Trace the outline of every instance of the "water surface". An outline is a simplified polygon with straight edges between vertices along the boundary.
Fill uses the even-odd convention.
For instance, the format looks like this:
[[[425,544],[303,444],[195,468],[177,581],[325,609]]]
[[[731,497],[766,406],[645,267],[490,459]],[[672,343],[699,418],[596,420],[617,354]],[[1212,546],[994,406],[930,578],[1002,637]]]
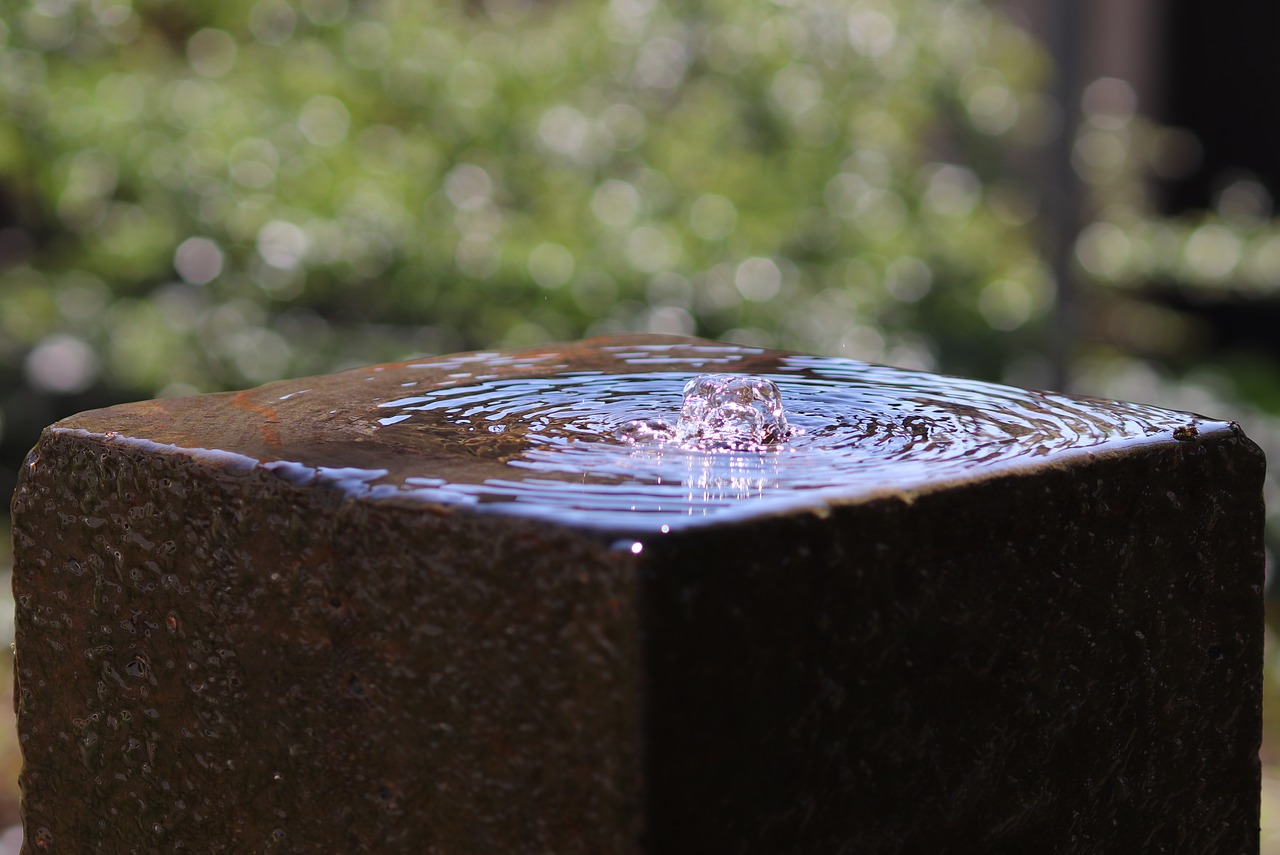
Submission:
[[[408,476],[395,488],[427,500],[503,506],[501,510],[613,528],[661,528],[800,505],[818,505],[887,490],[906,490],[1057,457],[1116,449],[1129,444],[1172,439],[1173,428],[1197,423],[1200,431],[1215,426],[1195,417],[1145,406],[1074,398],[884,367],[838,358],[775,354],[744,348],[676,348],[655,345],[605,348],[614,365],[578,371],[566,359],[548,371],[512,377],[492,362],[484,366],[488,379],[473,371],[452,372],[446,384],[376,402],[381,436],[501,464],[501,472],[478,466],[484,477]],[[680,415],[684,385],[698,372],[733,369],[734,363],[780,388],[792,432],[784,443],[758,450],[704,449],[635,433],[634,424],[675,425]]]
[[[472,353],[361,368],[333,375],[272,383],[247,392],[150,402],[83,414],[65,422],[66,428],[103,433],[111,440],[171,446],[231,473],[263,469],[294,484],[339,489],[353,498],[410,504],[438,503],[639,534],[801,507],[818,508],[889,492],[909,493],[957,480],[1121,450],[1139,444],[1193,442],[1207,434],[1233,430],[1230,424],[1142,405],[1075,398],[879,366],[839,358],[807,356],[672,337],[631,337],[507,352]],[[671,427],[679,420],[686,382],[707,373],[748,375],[776,383],[785,404],[785,439],[745,448],[714,448],[662,440],[663,430],[634,430],[635,424]]]

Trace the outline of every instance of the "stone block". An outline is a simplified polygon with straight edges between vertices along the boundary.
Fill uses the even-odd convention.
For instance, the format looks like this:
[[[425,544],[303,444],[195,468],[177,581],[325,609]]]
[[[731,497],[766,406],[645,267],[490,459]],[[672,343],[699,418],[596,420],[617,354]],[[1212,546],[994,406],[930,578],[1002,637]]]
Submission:
[[[1234,424],[1149,407],[1081,399],[691,339],[640,337],[407,361],[225,394],[136,403],[80,414],[48,428],[26,462],[14,501],[17,691],[27,852],[572,853],[1257,852],[1262,631],[1262,455]],[[713,371],[769,378],[780,387],[787,413],[763,445],[707,446],[676,427],[686,380]]]

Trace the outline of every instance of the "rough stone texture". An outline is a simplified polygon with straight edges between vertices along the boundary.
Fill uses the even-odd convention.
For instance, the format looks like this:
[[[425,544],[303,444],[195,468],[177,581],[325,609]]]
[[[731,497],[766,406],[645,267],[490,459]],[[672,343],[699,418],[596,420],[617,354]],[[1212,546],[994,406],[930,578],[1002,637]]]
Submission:
[[[389,446],[330,403],[292,413],[265,408],[265,392],[117,406],[49,427],[29,459],[14,501],[19,721],[27,852],[614,853],[1215,852],[1257,852],[1262,631],[1261,453],[1232,425],[1189,430],[1177,416],[1150,440],[902,490],[893,485],[808,508],[678,528],[658,537],[464,506],[344,488],[340,471],[325,481],[269,462],[456,472],[475,448],[447,455]],[[563,353],[575,364],[604,364],[590,342]],[[323,382],[353,389],[371,374]]]
[[[17,501],[21,626],[18,703],[25,758],[22,781],[27,839],[44,852],[559,852],[626,851],[639,822],[636,578],[627,562],[571,533],[511,520],[375,508],[213,464],[107,445],[55,430],[41,443]]]
[[[794,516],[758,522],[748,535],[722,529],[681,533],[656,545],[646,596],[649,639],[651,852],[905,852],[1237,853],[1258,850],[1261,641],[1260,460],[1247,440],[1229,439],[1194,449],[1166,448],[919,495],[835,509],[829,517]]]

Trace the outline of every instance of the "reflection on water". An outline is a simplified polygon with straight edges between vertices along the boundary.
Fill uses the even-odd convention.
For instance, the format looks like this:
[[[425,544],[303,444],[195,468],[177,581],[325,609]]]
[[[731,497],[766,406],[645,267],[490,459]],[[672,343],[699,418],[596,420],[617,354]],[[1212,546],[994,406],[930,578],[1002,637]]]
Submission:
[[[821,508],[887,491],[908,492],[1017,467],[1106,452],[1137,443],[1196,442],[1201,435],[1233,430],[1230,424],[1146,406],[1075,398],[877,366],[838,358],[804,356],[674,337],[608,338],[504,353],[472,353],[373,366],[321,377],[278,382],[243,392],[154,402],[81,414],[74,429],[107,434],[110,441],[182,450],[203,464],[238,477],[263,470],[291,484],[414,507],[433,502],[531,516],[630,535],[800,507]],[[748,381],[716,379],[708,390],[693,382],[695,403],[681,428],[685,386],[700,375],[733,375]],[[749,434],[715,407],[740,406]],[[731,441],[702,441],[724,429]]]
[[[550,356],[522,362],[515,372],[494,355],[487,361],[453,365],[443,382],[398,384],[407,393],[379,401],[372,419],[380,438],[440,456],[465,455],[467,462],[367,487],[374,495],[407,494],[428,501],[504,506],[503,510],[603,527],[644,530],[859,496],[885,489],[909,489],[1058,455],[1171,437],[1173,428],[1192,424],[1194,417],[1143,406],[1080,399],[882,367],[836,358],[770,354],[746,348],[654,346],[607,348],[613,361],[599,369],[577,370]],[[740,367],[777,386],[786,405],[787,442],[771,445],[731,442],[727,448],[674,441],[669,426],[678,424],[690,376],[712,369],[735,371]],[[415,368],[441,368],[437,361],[398,367],[410,376]]]

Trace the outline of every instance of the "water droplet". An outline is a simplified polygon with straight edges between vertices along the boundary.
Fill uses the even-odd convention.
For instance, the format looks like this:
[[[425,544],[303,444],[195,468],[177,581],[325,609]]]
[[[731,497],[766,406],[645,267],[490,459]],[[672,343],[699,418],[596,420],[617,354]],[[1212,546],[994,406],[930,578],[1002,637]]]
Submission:
[[[650,442],[666,442],[672,440],[675,436],[674,430],[665,422],[659,419],[647,419],[645,420],[634,420],[619,427],[614,434],[619,441],[635,444]]]

